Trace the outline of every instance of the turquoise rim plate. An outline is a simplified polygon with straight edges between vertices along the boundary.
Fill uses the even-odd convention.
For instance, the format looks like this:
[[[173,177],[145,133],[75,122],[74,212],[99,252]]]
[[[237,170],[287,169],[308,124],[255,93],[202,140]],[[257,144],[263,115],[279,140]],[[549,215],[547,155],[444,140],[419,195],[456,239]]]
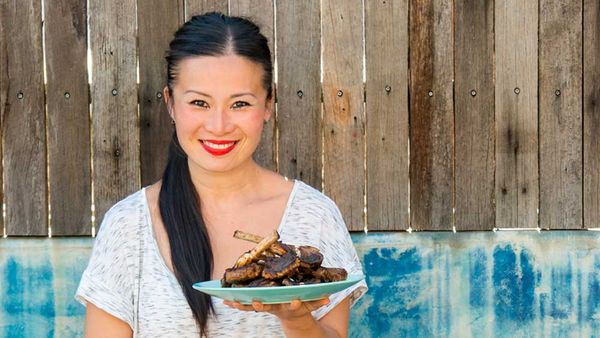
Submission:
[[[343,290],[359,282],[364,279],[364,275],[349,275],[347,279],[343,281],[316,284],[289,286],[263,287],[222,288],[220,280],[215,280],[200,282],[193,284],[193,288],[210,295],[226,300],[237,301],[243,304],[249,304],[253,301],[259,301],[265,304],[269,304],[288,303],[295,299],[306,301],[316,300],[325,298],[332,294]]]

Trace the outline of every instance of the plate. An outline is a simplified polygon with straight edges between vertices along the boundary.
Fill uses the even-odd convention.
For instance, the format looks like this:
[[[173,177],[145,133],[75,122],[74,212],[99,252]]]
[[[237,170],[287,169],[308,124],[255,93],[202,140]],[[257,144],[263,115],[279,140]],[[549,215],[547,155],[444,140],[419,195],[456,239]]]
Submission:
[[[265,304],[269,304],[288,303],[295,299],[306,301],[316,300],[325,298],[332,294],[345,289],[355,284],[364,279],[364,275],[349,275],[346,280],[342,281],[314,284],[289,286],[259,287],[222,288],[220,280],[212,280],[193,284],[193,288],[210,295],[227,300],[237,301],[243,304],[251,304],[252,301],[259,301]]]

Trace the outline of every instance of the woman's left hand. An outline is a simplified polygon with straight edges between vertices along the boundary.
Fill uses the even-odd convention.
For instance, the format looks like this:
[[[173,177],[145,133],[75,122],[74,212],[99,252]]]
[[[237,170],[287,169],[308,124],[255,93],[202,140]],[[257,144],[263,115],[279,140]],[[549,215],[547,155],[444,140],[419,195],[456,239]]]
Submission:
[[[290,303],[276,304],[263,304],[260,302],[256,301],[249,305],[245,305],[238,302],[224,300],[224,304],[232,308],[244,311],[259,312],[268,312],[278,317],[283,321],[293,321],[299,319],[306,318],[307,315],[311,315],[311,312],[325,305],[329,304],[329,298],[319,300],[302,302],[304,301],[294,300]]]

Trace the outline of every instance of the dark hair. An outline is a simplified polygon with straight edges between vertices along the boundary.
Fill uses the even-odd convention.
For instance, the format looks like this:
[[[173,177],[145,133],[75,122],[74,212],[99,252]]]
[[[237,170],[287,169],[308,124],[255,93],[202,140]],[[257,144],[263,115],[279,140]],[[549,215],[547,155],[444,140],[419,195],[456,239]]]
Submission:
[[[179,143],[174,132],[169,149],[168,160],[162,179],[162,184],[159,196],[159,206],[161,215],[169,240],[172,264],[175,275],[184,293],[202,335],[206,335],[209,313],[215,313],[209,296],[191,288],[194,282],[209,280],[213,269],[213,257],[209,237],[200,207],[201,201],[191,179],[186,155]],[[267,40],[260,32],[258,26],[244,18],[227,16],[220,13],[213,12],[193,17],[178,30],[170,44],[167,57],[168,75],[167,84],[170,94],[173,95],[173,86],[178,74],[178,66],[181,60],[197,56],[219,56],[231,53],[244,57],[261,65],[264,69],[263,84],[268,93],[267,98],[271,98],[272,69],[271,56]]]

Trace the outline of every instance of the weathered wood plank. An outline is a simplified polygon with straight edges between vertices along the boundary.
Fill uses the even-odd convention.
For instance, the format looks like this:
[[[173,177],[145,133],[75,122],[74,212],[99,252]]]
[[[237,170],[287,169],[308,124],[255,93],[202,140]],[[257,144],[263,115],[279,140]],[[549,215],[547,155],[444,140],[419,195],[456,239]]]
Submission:
[[[193,16],[202,14],[208,12],[215,11],[220,12],[224,14],[228,14],[228,0],[185,0],[185,17],[187,21]]]
[[[3,1],[0,5],[0,22],[3,34],[0,39],[4,40],[4,78],[9,82],[3,83],[2,90],[5,94],[5,100],[0,107],[0,119],[2,123],[2,131],[4,154],[4,175],[6,214],[6,235],[42,236],[48,234],[47,210],[47,189],[45,112],[43,72],[41,2],[30,0],[28,1]]]
[[[250,19],[259,26],[262,34],[268,39],[272,57],[270,61],[274,62],[274,56],[275,54],[273,46],[274,38],[274,15],[273,0],[231,0],[230,7],[230,14],[236,16],[242,16]],[[254,159],[263,167],[273,170],[277,170],[276,155],[276,122],[275,113],[274,111],[269,121],[264,126],[261,141],[254,155]]]
[[[493,80],[494,26],[494,2],[490,0],[483,1],[455,1],[456,24],[455,29],[455,156],[455,224],[457,230],[491,230],[495,225],[494,196],[495,192],[494,179],[495,144],[494,125],[494,84]]]
[[[552,229],[579,229],[583,227],[583,192],[582,105],[582,0],[566,0],[562,1],[540,0],[539,55],[539,94],[540,180],[540,227]]]
[[[496,122],[496,226],[501,228],[524,227],[538,227],[537,211],[539,200],[538,141],[537,95],[538,67],[538,36],[537,32],[538,14],[538,1],[505,0],[495,2],[496,80],[495,94]]]
[[[91,96],[92,94],[93,169],[95,213],[97,225],[99,224],[106,210],[117,201],[140,188],[139,165],[139,134],[137,113],[136,54],[136,10],[135,2],[106,1],[102,0],[90,0],[90,34],[93,65]]]
[[[367,159],[367,225],[369,230],[396,230],[409,228],[408,206],[409,201],[408,126],[408,0],[395,1],[365,1],[366,81],[366,116],[368,116],[366,125]]]
[[[452,209],[453,201],[453,100],[452,92],[453,86],[452,1],[412,1],[410,8],[410,61],[411,65],[410,82],[410,128],[411,139],[410,143],[411,211],[411,228],[418,230],[451,230],[453,225]]]
[[[277,122],[279,134],[278,145],[279,171],[282,175],[299,179],[320,190],[322,186],[322,139],[320,64],[320,38],[321,34],[320,21],[320,7],[317,1],[309,1],[282,0],[277,2],[277,58],[278,66],[277,109]]]
[[[322,5],[323,93],[324,109],[323,115],[324,143],[324,188],[326,193],[336,201],[350,230],[362,230],[364,226],[364,186],[365,180],[364,157],[364,93],[362,77],[362,40],[362,8],[361,1],[323,0]]]
[[[4,139],[3,135],[4,131],[4,111],[8,105],[9,85],[8,53],[6,41],[6,37],[9,32],[8,25],[4,24],[7,10],[6,3],[0,3],[0,23],[0,204],[4,204],[4,202],[3,165],[2,161],[3,155],[3,145]],[[4,217],[0,217],[0,234],[5,235],[5,228]]]
[[[87,32],[86,3],[78,0],[63,0],[53,2],[52,6],[44,6],[45,22],[47,89],[46,97],[48,122],[49,180],[49,198],[51,206],[51,227],[53,236],[70,235],[90,235],[92,227],[91,220],[91,173],[90,128],[87,58]]]
[[[583,138],[584,150],[584,196],[584,228],[600,227],[600,136],[600,89],[600,3],[595,0],[584,0],[584,21],[583,25],[584,33],[584,72],[583,76],[584,86],[584,122],[584,134]]]
[[[141,181],[143,186],[151,184],[161,178],[166,164],[168,147],[172,137],[173,131],[170,118],[163,100],[162,91],[166,84],[167,68],[165,58],[169,43],[178,27],[183,23],[183,0],[145,0],[138,2],[137,14],[138,18],[139,74],[140,79],[139,96],[140,118],[140,139]],[[162,23],[159,30],[156,26],[156,21]]]

